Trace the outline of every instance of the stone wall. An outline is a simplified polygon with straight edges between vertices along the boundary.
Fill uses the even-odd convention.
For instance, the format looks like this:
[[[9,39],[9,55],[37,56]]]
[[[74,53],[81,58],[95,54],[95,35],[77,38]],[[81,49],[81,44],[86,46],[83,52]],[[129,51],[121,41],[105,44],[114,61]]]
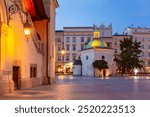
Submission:
[[[19,89],[24,89],[33,87],[37,86],[42,85],[42,78],[23,78],[25,79],[21,79],[19,82]],[[12,80],[1,80],[0,83],[0,95],[6,94],[14,92],[15,88],[14,90],[14,81]]]
[[[0,81],[0,95],[4,94],[11,93],[14,91],[14,82],[12,80],[9,80],[5,81]]]

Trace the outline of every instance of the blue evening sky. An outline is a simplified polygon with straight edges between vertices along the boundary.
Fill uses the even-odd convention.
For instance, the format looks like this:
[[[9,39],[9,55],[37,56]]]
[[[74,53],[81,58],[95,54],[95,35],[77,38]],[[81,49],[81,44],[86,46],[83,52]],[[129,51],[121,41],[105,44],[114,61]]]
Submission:
[[[93,24],[99,25],[102,24],[109,25],[111,22],[113,26],[113,33],[119,32],[117,33],[122,33],[126,27],[134,25],[132,26],[137,27],[139,26],[144,27],[150,27],[150,0],[58,0],[60,6],[57,10],[56,29],[59,30],[63,29],[63,27],[70,26],[93,26]]]

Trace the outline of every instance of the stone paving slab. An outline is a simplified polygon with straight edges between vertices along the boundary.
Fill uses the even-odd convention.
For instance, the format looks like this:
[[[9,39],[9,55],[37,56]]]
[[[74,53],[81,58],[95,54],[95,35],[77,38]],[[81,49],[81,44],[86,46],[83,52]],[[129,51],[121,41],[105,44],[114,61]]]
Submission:
[[[56,81],[56,84],[50,85],[45,85],[37,87],[22,90],[18,90],[13,93],[1,96],[0,95],[0,100],[138,100],[149,100],[150,98],[150,80],[146,79],[133,79],[117,78],[103,79],[99,78],[81,77],[76,77],[68,76],[63,78],[59,77],[58,77]]]

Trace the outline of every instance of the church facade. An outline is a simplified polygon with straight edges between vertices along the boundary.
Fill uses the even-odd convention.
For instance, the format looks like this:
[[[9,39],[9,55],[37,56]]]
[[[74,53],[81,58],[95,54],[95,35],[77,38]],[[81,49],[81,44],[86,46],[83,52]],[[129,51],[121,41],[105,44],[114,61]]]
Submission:
[[[80,51],[80,59],[82,64],[80,64],[81,68],[81,72],[80,72],[81,74],[80,75],[84,76],[109,76],[115,74],[115,69],[116,69],[113,59],[114,61],[114,49],[107,47],[107,45],[103,39],[104,38],[100,38],[100,34],[99,30],[95,30],[93,34],[93,40],[92,40],[86,45],[85,49]],[[108,64],[108,69],[99,70],[94,68],[93,63],[97,60],[102,60],[104,59]],[[74,70],[76,70],[77,64],[74,64]],[[74,75],[77,75],[75,71]],[[104,71],[105,71],[105,75],[104,75]]]

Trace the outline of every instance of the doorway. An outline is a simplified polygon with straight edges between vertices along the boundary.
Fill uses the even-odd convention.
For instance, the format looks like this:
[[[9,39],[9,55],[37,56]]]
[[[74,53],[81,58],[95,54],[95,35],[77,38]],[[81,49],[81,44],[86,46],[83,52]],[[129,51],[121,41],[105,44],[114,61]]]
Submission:
[[[13,66],[13,74],[14,88],[15,90],[19,89],[19,71],[20,67],[18,66]]]

